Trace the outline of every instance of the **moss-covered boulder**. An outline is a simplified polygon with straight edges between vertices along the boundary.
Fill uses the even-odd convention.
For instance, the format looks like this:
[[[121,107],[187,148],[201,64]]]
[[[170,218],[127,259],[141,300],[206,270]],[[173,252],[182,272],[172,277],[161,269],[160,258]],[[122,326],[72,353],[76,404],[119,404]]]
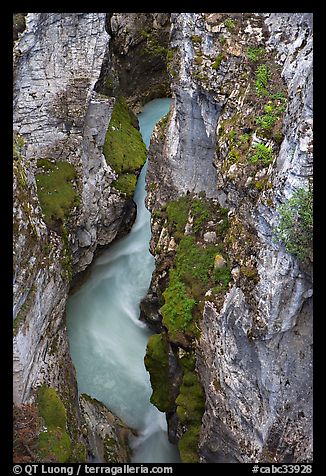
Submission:
[[[161,412],[168,412],[173,410],[174,406],[174,398],[172,390],[171,380],[169,374],[169,364],[168,347],[169,345],[166,337],[162,334],[154,334],[148,340],[146,355],[144,360],[145,366],[150,375],[151,384],[153,392],[151,398],[151,403],[155,405]]]
[[[116,101],[106,135],[103,152],[107,162],[118,175],[118,179],[111,184],[129,198],[132,197],[136,187],[137,177],[146,160],[147,153],[146,146],[139,131],[135,126],[135,117],[129,109],[125,99],[121,97]]]

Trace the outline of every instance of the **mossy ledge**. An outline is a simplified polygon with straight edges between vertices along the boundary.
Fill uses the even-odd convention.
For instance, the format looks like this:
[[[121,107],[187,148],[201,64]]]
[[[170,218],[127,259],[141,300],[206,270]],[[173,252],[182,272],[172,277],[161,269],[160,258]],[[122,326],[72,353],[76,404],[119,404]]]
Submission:
[[[153,229],[165,230],[165,242],[156,235],[155,252],[158,263],[156,272],[159,284],[161,305],[160,312],[162,316],[161,334],[156,334],[150,338],[145,359],[146,367],[150,374],[153,391],[151,401],[162,411],[166,411],[173,427],[172,433],[178,441],[180,455],[182,462],[199,462],[198,444],[202,418],[205,408],[205,398],[196,369],[196,343],[200,335],[200,322],[206,300],[213,301],[217,307],[221,304],[232,280],[231,267],[232,260],[228,255],[224,241],[229,228],[228,209],[220,207],[216,200],[209,199],[202,193],[198,195],[189,194],[169,202],[158,210],[153,211],[152,219]],[[165,271],[167,278],[160,282],[160,274]]]
[[[125,194],[127,198],[132,198],[134,192],[136,187],[137,177],[146,160],[147,153],[146,146],[143,141],[140,133],[135,126],[135,116],[130,112],[127,104],[125,98],[121,97],[116,101],[106,135],[103,150],[104,156],[109,166],[118,174],[118,178],[112,184],[116,189]]]
[[[56,390],[43,384],[38,390],[37,395],[37,401],[39,413],[43,421],[43,428],[39,435],[38,450],[37,451],[41,461],[53,461],[59,463],[64,463],[68,461],[71,454],[72,448],[71,438],[70,437],[66,430],[67,424],[67,416],[65,407]]]
[[[186,348],[191,347],[194,340],[199,337],[199,324],[207,291],[211,290],[210,299],[219,298],[225,293],[231,280],[230,265],[223,242],[226,231],[228,227],[227,209],[221,208],[216,202],[207,199],[203,196],[199,197],[188,195],[168,203],[159,213],[160,217],[168,231],[174,238],[177,245],[173,261],[173,265],[169,270],[169,283],[163,293],[164,301],[161,311],[164,326],[167,328],[170,340],[176,344]],[[216,267],[216,256],[222,256],[223,265],[221,269]],[[214,237],[212,242],[206,241],[205,231]]]
[[[43,214],[44,220],[48,227],[57,231],[66,223],[73,208],[78,206],[80,201],[76,184],[77,173],[73,165],[66,161],[56,161],[49,159],[43,158],[37,160],[38,171],[36,174],[37,191],[40,204]]]

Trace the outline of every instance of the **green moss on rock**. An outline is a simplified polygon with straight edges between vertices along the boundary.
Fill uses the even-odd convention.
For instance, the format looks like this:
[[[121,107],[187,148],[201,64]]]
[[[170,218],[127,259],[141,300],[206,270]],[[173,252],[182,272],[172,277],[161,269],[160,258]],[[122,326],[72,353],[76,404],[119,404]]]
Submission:
[[[193,310],[195,305],[195,301],[187,292],[186,287],[180,280],[175,270],[170,270],[170,282],[168,287],[163,294],[165,302],[161,309],[163,317],[163,323],[168,329],[170,339],[175,342],[183,342],[183,333],[185,332],[193,336],[196,332],[196,328],[194,320]]]
[[[199,461],[198,446],[200,430],[200,426],[193,426],[189,430],[185,432],[178,442],[178,446],[180,454],[181,461],[184,463],[198,463]]]
[[[141,50],[141,55],[147,55],[151,57],[157,57],[166,60],[166,57],[169,50],[168,49],[165,41],[164,41],[158,36],[156,32],[150,29],[143,29],[139,32],[144,40],[145,40],[144,45]]]
[[[132,198],[134,194],[136,187],[137,181],[137,177],[135,174],[129,173],[128,173],[120,175],[117,180],[115,180],[112,184],[116,189],[125,194],[127,198]]]
[[[230,271],[227,266],[222,277],[214,275],[214,260],[217,253],[223,251],[222,240],[228,227],[227,209],[223,209],[210,200],[206,199],[204,195],[197,197],[187,195],[168,203],[166,207],[162,212],[167,218],[168,229],[178,243],[174,261],[174,266],[170,271],[170,282],[163,295],[165,303],[161,309],[164,324],[167,328],[171,339],[176,343],[186,345],[195,337],[199,336],[199,330],[198,321],[202,313],[201,307],[206,291],[219,283],[220,291],[225,290],[229,281]],[[218,224],[216,231],[221,241],[218,245],[206,243],[203,238],[205,232],[215,220]],[[189,218],[190,227],[185,235],[185,228]]]
[[[146,160],[146,147],[142,139],[140,132],[133,126],[133,119],[129,110],[125,99],[122,97],[116,101],[106,135],[103,151],[107,162],[118,174],[136,172],[142,167]]]
[[[203,392],[199,383],[198,378],[195,372],[188,371],[184,373],[182,385],[181,384],[180,393],[176,400],[177,405],[177,414],[181,422],[185,424],[190,424],[194,422],[200,422],[204,411],[204,401]]]
[[[214,274],[214,278],[216,283],[224,289],[226,290],[228,287],[228,285],[232,278],[231,270],[227,267],[222,267],[224,268],[219,268],[215,269]]]
[[[197,35],[193,35],[192,34],[191,39],[194,44],[201,43],[202,39],[201,36]]]
[[[75,463],[86,463],[88,462],[87,451],[86,445],[80,442],[76,442],[72,447],[71,455],[69,459],[69,462]]]
[[[146,355],[144,360],[145,366],[150,375],[151,384],[153,391],[150,402],[163,412],[168,412],[173,410],[174,404],[169,377],[168,348],[168,343],[166,337],[162,334],[154,334],[149,339],[147,346]]]
[[[257,281],[258,279],[258,272],[256,268],[252,266],[241,266],[240,269],[241,274],[242,274],[246,277],[251,280]]]
[[[67,418],[65,407],[56,390],[43,384],[39,389],[37,395],[37,400],[39,412],[44,422],[44,426],[42,431],[39,436],[38,453],[41,459],[46,459],[50,458],[59,463],[63,463],[67,461],[71,453],[71,440],[66,430]]]
[[[194,280],[202,282],[203,286],[208,284],[214,265],[214,260],[216,255],[217,247],[214,245],[208,245],[205,247],[198,244],[193,236],[184,236],[178,245],[175,262],[178,275],[182,281],[190,285],[192,284]]]
[[[140,133],[134,126],[134,118],[129,110],[125,99],[122,97],[116,101],[106,135],[103,151],[107,162],[119,176],[117,180],[112,183],[114,187],[129,197],[132,197],[136,186],[137,176],[141,168],[145,164],[147,153],[146,146],[143,141]]]
[[[183,196],[177,200],[171,201],[167,204],[166,209],[168,222],[171,228],[173,228],[179,233],[183,234],[188,218],[190,205],[188,196]]]
[[[104,439],[104,459],[106,463],[120,463],[119,458],[119,454],[117,446],[117,441],[113,438],[111,438],[108,434]]]
[[[218,70],[220,66],[223,59],[224,59],[224,55],[223,53],[219,53],[215,60],[212,64],[212,68],[216,70]]]
[[[187,427],[187,430],[179,441],[179,449],[182,462],[186,463],[199,462],[198,448],[199,436],[201,425],[202,416],[205,409],[205,397],[197,375],[194,369],[189,368],[185,369],[179,395],[176,400],[177,408],[177,414],[181,423]]]
[[[77,176],[76,170],[73,165],[65,161],[52,161],[48,159],[38,159],[37,166],[42,170],[36,174],[36,179],[38,196],[46,224],[51,227],[59,223],[65,223],[72,209],[79,204],[79,200],[78,193],[74,186],[74,182]]]

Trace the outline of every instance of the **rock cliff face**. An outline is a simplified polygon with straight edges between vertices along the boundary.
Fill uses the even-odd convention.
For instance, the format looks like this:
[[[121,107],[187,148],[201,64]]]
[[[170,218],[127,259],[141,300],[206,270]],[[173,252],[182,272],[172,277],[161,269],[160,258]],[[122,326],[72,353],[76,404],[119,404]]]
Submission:
[[[69,433],[76,444],[83,441],[79,430],[86,421],[88,447],[93,445],[93,456],[101,460],[109,439],[119,440],[120,423],[110,414],[102,415],[99,405],[84,397],[80,410],[63,315],[71,279],[91,263],[97,246],[108,244],[132,224],[135,212],[133,203],[111,186],[117,175],[101,153],[116,96],[123,95],[136,113],[148,99],[172,93],[171,111],[154,132],[149,153],[147,205],[153,211],[151,248],[157,263],[149,294],[142,304],[143,316],[163,335],[156,339],[165,351],[164,373],[173,380],[159,394],[161,406],[168,400],[170,440],[178,440],[188,458],[198,458],[199,462],[308,461],[312,459],[312,262],[301,263],[272,238],[278,221],[278,205],[286,201],[298,187],[306,187],[312,178],[312,14],[229,14],[225,13],[135,14],[114,13],[28,14],[14,36],[14,298],[14,399],[16,403],[34,401],[35,388],[41,384],[56,388],[66,408]],[[45,193],[38,178],[47,179],[53,169],[59,173],[65,161],[76,171],[64,184],[72,199],[68,213],[59,222],[40,208],[40,192]],[[192,339],[178,330],[162,309],[172,267],[178,277],[174,287],[185,294],[185,282],[193,294],[184,298],[185,316],[191,321],[190,307],[196,309]],[[193,255],[204,262],[214,252],[214,268],[203,274],[207,289],[194,280],[187,260]],[[125,431],[113,457],[129,458],[124,442]],[[184,237],[192,251],[182,255],[180,244]],[[189,417],[188,408],[196,406],[196,412]],[[111,36],[109,50],[105,23]],[[103,426],[95,429],[98,418]],[[72,459],[78,460],[77,449]]]
[[[297,261],[272,242],[272,230],[276,219],[275,206],[267,206],[258,201],[256,208],[249,210],[259,238],[257,265],[260,281],[253,290],[254,308],[248,302],[241,289],[235,285],[225,300],[223,308],[218,314],[210,304],[205,306],[201,344],[202,356],[201,372],[207,396],[207,406],[203,421],[203,433],[202,448],[204,458],[209,461],[249,461],[266,459],[272,461],[306,461],[312,458],[312,286],[310,270],[302,269]],[[272,188],[270,192],[274,205],[287,198],[295,188],[304,185],[312,173],[312,69],[312,35],[311,15],[278,15],[266,16],[265,22],[272,33],[267,43],[276,47],[277,58],[282,64],[282,74],[288,89],[288,104],[283,125],[284,139],[271,176]],[[219,392],[209,391],[215,378],[219,384]],[[283,31],[291,32],[289,37],[279,41]],[[237,211],[240,204],[232,195],[232,200]],[[249,328],[253,338],[247,339]]]
[[[312,16],[308,14],[189,14],[171,14],[171,46],[175,48],[175,73],[171,86],[174,102],[166,125],[158,127],[152,141],[148,178],[148,204],[154,212],[152,223],[153,237],[151,248],[156,257],[157,266],[150,291],[143,307],[148,308],[150,302],[157,309],[163,302],[162,293],[167,285],[167,274],[175,247],[166,223],[159,218],[163,206],[186,192],[206,192],[207,198],[217,198],[222,206],[229,208],[229,227],[223,242],[231,263],[232,279],[222,302],[216,303],[206,296],[201,323],[201,335],[196,345],[197,369],[205,393],[206,401],[199,443],[199,453],[201,462],[307,461],[312,459],[312,287],[311,264],[303,264],[285,251],[282,243],[272,240],[278,217],[277,206],[289,198],[297,187],[306,187],[312,176]],[[253,152],[260,149],[269,152],[269,159],[260,160]],[[189,216],[185,232],[192,226]],[[259,76],[266,71],[266,81]]]
[[[105,29],[106,14],[102,13],[60,14],[33,13],[26,16],[26,28],[14,44],[15,69],[14,76],[14,239],[14,401],[18,403],[34,400],[35,387],[44,383],[57,389],[68,411],[68,425],[75,439],[79,440],[78,427],[80,421],[75,376],[69,353],[64,313],[71,278],[90,264],[97,246],[109,244],[120,232],[131,226],[135,216],[135,206],[110,185],[117,176],[104,159],[102,148],[115,100],[98,94],[94,91],[108,47],[108,35]],[[52,208],[56,203],[56,193],[65,192],[73,194],[76,198],[68,213],[59,220],[40,208],[40,191],[52,196]],[[55,182],[47,193],[37,177],[49,178],[52,170],[57,171],[57,180],[66,163],[75,172],[74,179],[65,179],[61,190],[57,190]],[[49,204],[44,197],[43,204]],[[42,169],[40,163],[48,167]]]
[[[95,89],[110,95],[118,96],[122,94],[134,111],[138,112],[145,103],[155,98],[169,95],[169,79],[166,68],[170,25],[170,14],[164,13],[112,13],[107,15],[107,28],[111,38],[110,43],[110,49],[102,68],[101,76]]]

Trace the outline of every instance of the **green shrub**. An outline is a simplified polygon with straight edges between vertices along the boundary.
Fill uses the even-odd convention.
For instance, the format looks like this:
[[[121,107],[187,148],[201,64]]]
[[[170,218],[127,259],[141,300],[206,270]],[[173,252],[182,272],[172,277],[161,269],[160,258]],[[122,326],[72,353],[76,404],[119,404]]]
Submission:
[[[313,229],[313,186],[311,183],[308,188],[300,188],[296,190],[291,198],[278,208],[280,216],[280,221],[278,226],[275,231],[276,237],[283,242],[287,251],[300,259],[300,260],[305,261],[312,257]]]
[[[256,81],[255,81],[257,92],[261,95],[267,95],[268,93],[267,88],[269,76],[269,72],[267,66],[265,64],[258,66],[258,67],[256,71]]]
[[[224,54],[223,53],[219,53],[215,60],[212,64],[212,68],[216,70],[219,69],[219,68],[224,57]]]
[[[239,138],[242,143],[249,143],[251,139],[251,134],[247,133],[240,135]]]
[[[255,150],[256,150],[255,154],[250,157],[249,161],[252,163],[258,163],[258,162],[264,165],[265,166],[269,165],[272,162],[273,158],[273,152],[271,147],[267,147],[263,144],[255,144]]]
[[[37,162],[37,167],[42,168],[42,172],[37,172],[36,177],[37,191],[40,204],[44,217],[45,222],[48,226],[52,226],[58,223],[65,223],[72,209],[80,203],[78,193],[73,184],[77,176],[76,170],[73,165],[65,161],[59,161],[53,162],[47,159],[39,159]]]
[[[229,18],[227,18],[224,22],[225,27],[230,30],[233,30],[235,27],[235,23],[233,19]]]
[[[44,422],[45,428],[39,435],[38,452],[40,457],[43,459],[50,457],[54,457],[57,462],[62,463],[67,461],[71,453],[71,440],[66,430],[66,425],[67,421],[66,410],[56,390],[53,388],[44,385],[39,388],[37,395],[37,400],[39,413]]]
[[[228,138],[231,143],[233,143],[235,140],[237,136],[237,132],[235,130],[231,130],[228,135]]]
[[[256,123],[259,127],[259,129],[263,132],[267,132],[271,130],[275,124],[277,120],[277,118],[275,115],[271,114],[266,114],[262,116],[256,118]]]
[[[247,50],[247,55],[248,59],[254,62],[256,62],[260,59],[261,59],[265,52],[265,49],[262,47],[249,47]]]
[[[264,109],[265,115],[256,117],[256,123],[259,127],[262,132],[267,132],[271,131],[275,124],[280,119],[281,115],[284,111],[286,106],[286,101],[282,100],[280,105],[272,101],[268,101],[267,105],[265,103]]]
[[[162,412],[168,412],[173,410],[174,404],[169,374],[168,351],[168,346],[167,339],[161,334],[154,334],[149,339],[147,346],[146,355],[144,360],[145,366],[150,375],[151,384],[153,392],[150,401],[154,405]]]
[[[226,38],[222,35],[219,36],[219,41],[222,46],[226,41]]]

